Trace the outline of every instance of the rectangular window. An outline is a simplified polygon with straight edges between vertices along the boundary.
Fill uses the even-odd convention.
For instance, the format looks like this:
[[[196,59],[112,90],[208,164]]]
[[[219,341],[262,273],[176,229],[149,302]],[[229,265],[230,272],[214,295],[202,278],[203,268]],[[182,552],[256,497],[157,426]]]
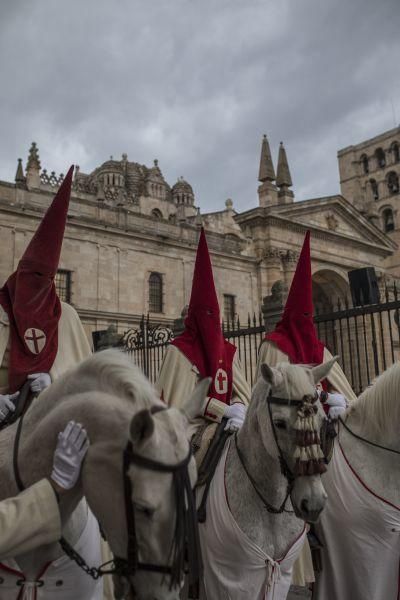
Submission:
[[[149,313],[163,313],[163,279],[161,274],[154,272],[150,274],[149,281]]]
[[[233,323],[235,318],[236,311],[235,304],[235,296],[233,295],[228,294],[224,294],[224,321],[226,322]]]
[[[67,303],[71,303],[71,271],[59,269],[57,272],[55,279],[55,284],[57,293],[60,300]]]

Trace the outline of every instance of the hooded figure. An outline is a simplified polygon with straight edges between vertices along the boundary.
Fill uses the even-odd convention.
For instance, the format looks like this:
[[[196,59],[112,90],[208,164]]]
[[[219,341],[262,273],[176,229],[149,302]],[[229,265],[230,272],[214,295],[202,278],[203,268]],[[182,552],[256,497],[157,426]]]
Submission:
[[[318,338],[313,319],[312,282],[310,248],[310,232],[308,231],[305,237],[302,249],[289,292],[283,314],[274,331],[267,334],[260,348],[257,366],[257,377],[259,373],[261,364],[266,361],[272,367],[281,362],[290,362],[294,364],[318,364],[326,362],[332,358],[331,353]],[[349,401],[353,401],[356,397],[346,377],[338,363],[335,363],[329,375],[328,380],[330,387],[336,390]]]
[[[210,376],[211,380],[208,395],[203,406],[199,407],[199,418],[194,421],[190,432],[194,433],[206,421],[220,422],[223,417],[228,417],[228,428],[239,428],[244,420],[246,407],[250,399],[250,389],[241,370],[239,361],[236,355],[236,347],[224,339],[221,324],[219,307],[205,234],[202,228],[200,235],[195,264],[191,294],[184,332],[173,341],[166,351],[156,385],[162,399],[170,406],[181,407],[193,391],[199,379]],[[211,438],[215,428],[208,432]]]
[[[260,348],[257,365],[257,378],[259,375],[261,366],[264,362],[273,367],[282,362],[289,362],[295,364],[319,364],[329,360],[333,357],[322,342],[318,339],[316,330],[313,320],[312,282],[310,248],[310,232],[307,231],[299,259],[289,292],[283,314],[274,331],[267,334]],[[340,412],[345,410],[347,400],[352,401],[356,396],[337,361],[333,366],[328,377],[328,382],[332,388],[338,390],[341,394],[327,394],[328,398],[326,405],[330,415],[336,418]],[[314,573],[309,545],[307,540],[293,568],[292,583],[299,586],[304,586],[315,581]]]
[[[40,393],[54,380],[89,356],[92,351],[78,315],[73,307],[59,300],[55,286],[55,278],[59,263],[70,198],[73,170],[72,165],[64,180],[18,264],[17,270],[8,279],[0,290],[0,421],[16,408],[9,401],[17,402],[18,391],[27,379],[31,380],[31,390]],[[88,509],[88,524],[85,529],[94,554],[86,557],[89,563],[95,563],[99,547],[102,551],[104,561],[110,558],[107,547],[101,540],[98,525]],[[21,513],[25,515],[18,525],[23,529],[29,529],[33,511],[29,494],[21,497]],[[100,585],[93,582],[93,598],[113,598],[111,578],[107,577]],[[51,514],[51,507],[43,496],[41,510],[45,514]],[[15,588],[15,581],[4,583]],[[9,573],[2,578],[12,578]],[[76,569],[72,561],[71,568]]]
[[[66,222],[70,196],[73,171],[71,167],[58,191],[18,264],[17,270],[11,275],[0,290],[0,394],[18,392],[28,378],[32,379],[31,388],[38,393],[70,367],[78,363],[90,354],[90,346],[76,311],[69,305],[60,302],[56,291],[54,279],[57,272]]]

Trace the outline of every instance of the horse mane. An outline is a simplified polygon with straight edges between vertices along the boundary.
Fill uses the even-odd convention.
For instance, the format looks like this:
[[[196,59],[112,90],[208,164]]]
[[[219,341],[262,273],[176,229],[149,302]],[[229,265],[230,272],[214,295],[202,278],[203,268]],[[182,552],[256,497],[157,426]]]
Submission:
[[[58,391],[62,392],[61,396],[65,397],[89,391],[100,391],[133,403],[139,408],[149,408],[161,402],[154,388],[136,364],[131,361],[127,355],[117,349],[108,349],[94,354],[75,367],[69,370],[53,383],[45,393],[56,397]]]
[[[400,420],[400,405],[398,394],[400,387],[400,363],[395,363],[376,379],[372,386],[366,388],[362,394],[353,402],[348,410],[348,415],[359,415],[364,435],[369,436],[377,435],[382,439],[397,439]]]

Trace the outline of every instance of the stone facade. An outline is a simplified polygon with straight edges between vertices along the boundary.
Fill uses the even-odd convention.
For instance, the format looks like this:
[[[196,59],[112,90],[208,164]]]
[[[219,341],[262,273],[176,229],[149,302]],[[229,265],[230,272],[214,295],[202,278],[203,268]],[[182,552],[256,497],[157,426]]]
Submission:
[[[153,322],[172,323],[189,299],[199,228],[204,224],[212,256],[216,284],[222,311],[225,295],[234,298],[234,312],[242,318],[261,310],[263,298],[271,294],[272,286],[279,281],[286,288],[290,284],[305,231],[311,229],[315,300],[325,308],[332,308],[335,298],[348,294],[347,270],[360,267],[374,266],[380,277],[384,277],[387,266],[396,254],[396,242],[353,202],[339,195],[295,203],[286,152],[280,147],[276,178],[268,142],[264,137],[260,165],[259,207],[237,214],[230,199],[221,211],[202,215],[195,205],[195,195],[190,184],[181,178],[171,187],[165,180],[157,161],[150,167],[129,161],[125,153],[120,161],[112,158],[87,175],[76,169],[60,267],[68,277],[71,304],[77,308],[88,333],[114,325],[121,332],[137,324],[142,314],[147,314],[151,305],[150,274],[158,273],[162,289],[160,309],[149,314]],[[38,147],[33,143],[25,170],[19,159],[14,183],[0,181],[0,285],[15,268],[62,178],[41,168]]]
[[[399,180],[400,176],[400,126],[363,142],[344,148],[338,152],[338,156],[341,190],[343,196],[363,215],[389,236],[396,244],[400,244],[400,214],[398,213],[400,196]],[[385,263],[385,269],[396,277],[400,277],[400,254],[396,252],[389,256]]]

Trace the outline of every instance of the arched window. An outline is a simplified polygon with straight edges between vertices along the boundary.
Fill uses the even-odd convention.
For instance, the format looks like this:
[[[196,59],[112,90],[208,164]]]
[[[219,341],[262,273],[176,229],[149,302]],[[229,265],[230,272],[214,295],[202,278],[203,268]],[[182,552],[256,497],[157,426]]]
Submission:
[[[366,154],[363,154],[360,159],[362,166],[364,174],[368,174],[369,172],[369,165],[368,158]]]
[[[398,142],[393,142],[391,146],[391,150],[393,159],[393,163],[395,163],[400,162],[400,147]]]
[[[151,272],[149,279],[149,312],[154,313],[163,313],[163,281],[161,273]]]
[[[151,216],[159,220],[163,218],[162,212],[158,209],[156,208],[151,211]]]
[[[394,230],[394,221],[393,212],[391,208],[387,208],[383,211],[382,215],[383,221],[383,227],[385,232],[390,232]]]
[[[377,164],[379,168],[384,168],[386,165],[386,160],[385,153],[382,148],[377,148],[375,152],[375,156],[377,161]]]
[[[373,197],[375,200],[379,199],[379,196],[378,185],[375,179],[370,179],[369,184],[370,182]]]
[[[399,193],[399,178],[396,172],[392,171],[388,173],[387,178],[387,183],[390,195],[391,194],[395,194]]]

